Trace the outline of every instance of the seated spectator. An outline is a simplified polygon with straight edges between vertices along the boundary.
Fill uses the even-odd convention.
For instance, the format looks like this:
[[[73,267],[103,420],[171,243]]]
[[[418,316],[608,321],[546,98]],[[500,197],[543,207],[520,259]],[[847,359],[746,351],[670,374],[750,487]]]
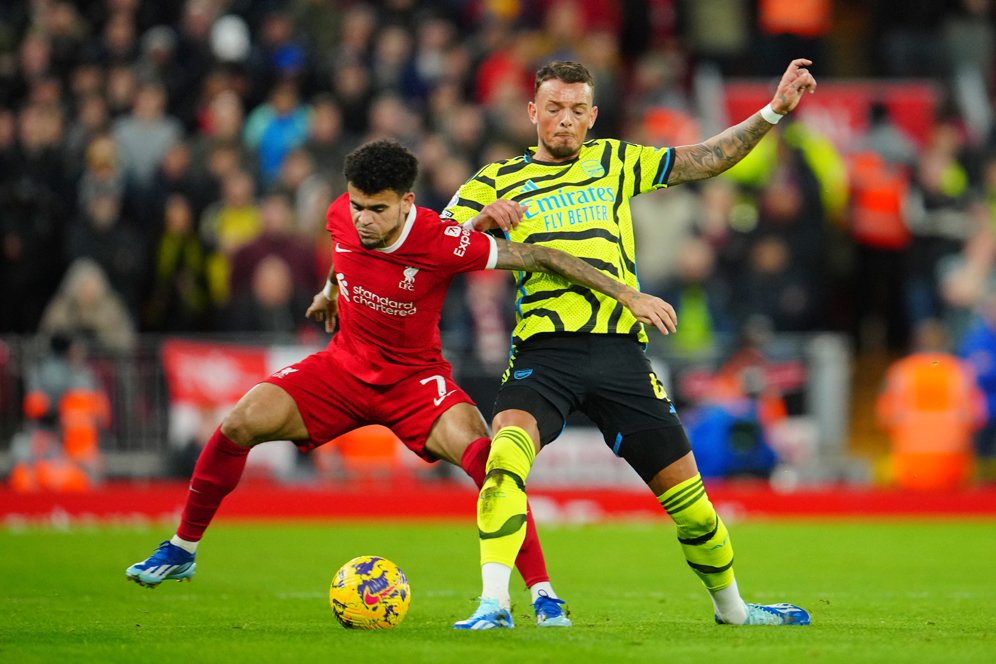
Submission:
[[[125,184],[123,174],[119,166],[116,146],[112,138],[105,134],[98,134],[86,146],[84,156],[85,160],[84,167],[77,186],[78,204],[85,206],[99,195],[104,194],[120,197],[125,194]]]
[[[211,96],[198,116],[199,131],[192,143],[191,151],[195,167],[201,170],[207,170],[207,166],[214,148],[219,145],[237,146],[243,158],[247,160],[246,166],[250,165],[249,160],[255,163],[255,155],[250,155],[247,147],[242,145],[241,138],[244,127],[243,103],[238,94],[227,88]]]
[[[166,201],[164,215],[164,228],[152,255],[151,284],[145,303],[143,321],[145,329],[152,331],[192,331],[205,329],[210,308],[210,300],[207,288],[205,251],[194,225],[194,218],[190,203],[182,194],[172,194]]]
[[[135,346],[135,326],[119,295],[111,289],[105,273],[98,263],[89,258],[79,258],[70,265],[55,295],[45,308],[38,331],[51,336],[58,333],[87,340],[97,349],[115,352],[126,352]]]
[[[308,110],[300,101],[296,84],[285,81],[279,83],[272,89],[267,102],[252,110],[246,120],[244,131],[244,139],[249,146],[257,151],[259,158],[259,169],[264,182],[269,183],[274,181],[288,152],[304,144],[308,135]]]
[[[65,159],[71,173],[76,174],[80,163],[84,161],[87,148],[96,137],[106,134],[109,129],[110,120],[107,101],[100,93],[90,92],[77,99],[76,106],[76,114],[69,124],[66,133],[66,137],[63,148]]]
[[[182,195],[191,206],[195,221],[199,219],[204,210],[210,203],[218,198],[218,192],[210,178],[198,173],[190,145],[185,141],[178,141],[165,154],[147,195],[135,205],[136,215],[146,219],[160,219],[170,195]],[[144,230],[153,236],[162,230],[159,226],[150,225]]]
[[[962,251],[965,243],[975,230],[977,201],[969,179],[969,171],[962,162],[965,138],[956,119],[946,118],[936,124],[926,146],[920,155],[911,185],[906,218],[912,235],[912,239],[905,262],[906,268],[903,281],[905,287],[904,300],[907,304],[907,314],[912,326],[923,320],[943,316],[944,310],[939,280],[939,267]]]
[[[211,253],[208,260],[208,276],[211,295],[216,305],[223,305],[229,300],[230,259],[238,249],[257,237],[262,230],[260,212],[255,197],[255,183],[248,173],[236,168],[222,177],[222,198],[208,206],[202,216],[200,227],[201,237]]]
[[[729,335],[733,330],[733,324],[727,313],[730,309],[729,294],[723,283],[716,277],[715,264],[715,252],[708,243],[697,237],[691,237],[681,243],[680,251],[675,258],[676,272],[667,287],[660,290],[661,296],[673,306],[682,324],[682,335],[665,338],[671,348],[688,357],[703,356],[715,350],[723,335]],[[641,272],[641,290],[647,291],[653,287],[651,281],[644,287]]]
[[[321,95],[312,100],[312,109],[308,137],[303,147],[312,158],[317,172],[331,182],[335,191],[345,191],[345,183],[341,173],[344,157],[355,145],[355,140],[344,132],[342,112],[337,102],[329,95]]]
[[[666,291],[680,270],[678,262],[684,251],[685,245],[693,239],[698,229],[703,225],[705,199],[710,195],[692,187],[677,187],[666,192],[658,192],[633,198],[631,204],[637,263],[640,267],[640,278],[641,290],[658,295]],[[703,183],[703,189],[734,186],[727,180],[715,178]],[[659,223],[663,219],[667,219],[668,223]]]
[[[275,192],[265,196],[260,205],[262,232],[255,239],[239,248],[232,256],[230,283],[231,296],[237,299],[250,291],[257,268],[267,257],[276,256],[282,259],[289,268],[295,298],[309,297],[315,287],[314,255],[309,242],[295,231],[296,226],[291,201],[285,193]]]
[[[65,266],[61,248],[65,218],[70,214],[69,201],[74,197],[65,190],[60,158],[50,150],[41,134],[36,110],[26,106],[18,115],[0,110],[0,247],[0,332],[30,333],[36,329],[45,302],[51,295]]]
[[[232,304],[226,310],[222,327],[231,331],[279,334],[296,334],[304,325],[306,320],[303,314],[309,303],[295,295],[291,268],[284,259],[276,255],[268,255],[259,262],[252,274],[251,289],[232,300]]]
[[[120,295],[129,312],[134,314],[140,307],[141,289],[146,277],[146,240],[133,224],[123,217],[121,196],[99,190],[82,206],[81,217],[74,222],[68,233],[67,252],[70,259],[86,257],[94,260],[101,266],[113,290]]]
[[[172,145],[182,138],[183,128],[179,121],[165,112],[167,100],[166,89],[160,83],[142,83],[136,91],[131,113],[115,121],[112,128],[112,134],[118,149],[121,164],[126,181],[140,191],[149,186],[163,157]]]
[[[133,106],[138,85],[137,77],[134,70],[131,66],[122,63],[112,65],[106,69],[106,97],[110,116],[114,119],[125,118]]]

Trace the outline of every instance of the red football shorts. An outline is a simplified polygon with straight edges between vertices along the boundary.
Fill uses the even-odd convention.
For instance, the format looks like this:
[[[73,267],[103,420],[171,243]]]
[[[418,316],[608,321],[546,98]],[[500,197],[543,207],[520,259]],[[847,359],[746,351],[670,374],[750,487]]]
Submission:
[[[301,451],[309,451],[359,427],[374,424],[386,426],[411,450],[429,462],[435,459],[424,448],[431,428],[440,415],[453,405],[464,402],[477,405],[452,379],[449,366],[444,364],[413,371],[411,375],[391,385],[372,385],[359,380],[339,364],[333,352],[324,350],[308,356],[299,362],[274,373],[263,381],[284,389],[295,401],[310,436],[310,441],[295,441]]]

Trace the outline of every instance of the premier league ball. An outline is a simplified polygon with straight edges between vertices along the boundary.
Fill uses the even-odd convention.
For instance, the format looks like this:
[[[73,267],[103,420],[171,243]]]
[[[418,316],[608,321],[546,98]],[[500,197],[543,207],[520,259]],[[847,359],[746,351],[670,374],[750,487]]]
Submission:
[[[401,623],[409,607],[411,596],[410,586],[403,571],[391,561],[378,556],[359,556],[345,563],[334,575],[329,592],[330,606],[336,618],[344,627],[352,629],[390,629]]]

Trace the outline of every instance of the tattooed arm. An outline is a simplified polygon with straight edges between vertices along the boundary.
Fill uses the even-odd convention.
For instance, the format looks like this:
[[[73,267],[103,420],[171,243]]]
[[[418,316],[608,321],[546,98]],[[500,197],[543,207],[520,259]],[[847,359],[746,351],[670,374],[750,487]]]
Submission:
[[[699,144],[674,147],[675,161],[668,181],[670,185],[706,179],[722,173],[740,161],[754,148],[773,126],[758,112],[742,122]],[[771,104],[772,111],[782,116],[795,109],[805,92],[815,92],[816,80],[805,67],[813,63],[806,59],[797,59],[792,61],[780,81]]]
[[[661,299],[641,292],[604,274],[578,258],[563,251],[538,245],[513,242],[496,238],[498,256],[495,269],[501,269],[556,274],[574,283],[590,288],[616,300],[628,308],[641,323],[653,325],[665,335],[676,331],[676,315],[672,306]]]

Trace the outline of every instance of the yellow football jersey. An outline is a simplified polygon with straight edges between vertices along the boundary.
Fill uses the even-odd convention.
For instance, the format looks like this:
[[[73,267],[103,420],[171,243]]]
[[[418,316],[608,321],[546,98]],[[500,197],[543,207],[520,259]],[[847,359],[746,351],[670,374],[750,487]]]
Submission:
[[[605,273],[638,289],[632,221],[628,198],[666,186],[673,160],[672,149],[647,147],[614,139],[596,139],[585,142],[577,158],[560,164],[533,160],[534,147],[522,156],[487,165],[461,187],[441,215],[463,222],[478,214],[486,204],[498,199],[515,200],[528,208],[517,229],[509,233],[508,240],[540,244],[568,252]],[[634,335],[647,344],[647,337],[642,325],[621,303],[552,274],[517,272],[516,322],[513,345],[538,334],[564,332]]]

